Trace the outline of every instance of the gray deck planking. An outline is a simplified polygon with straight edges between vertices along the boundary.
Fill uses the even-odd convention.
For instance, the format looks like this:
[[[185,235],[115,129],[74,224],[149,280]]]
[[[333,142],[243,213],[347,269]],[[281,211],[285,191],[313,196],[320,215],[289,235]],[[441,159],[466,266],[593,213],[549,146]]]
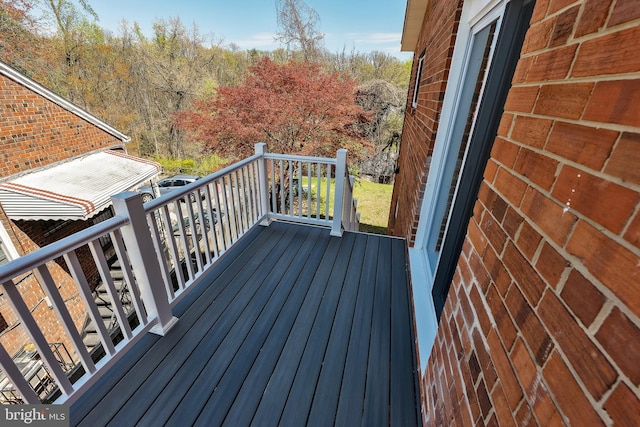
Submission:
[[[412,325],[409,303],[405,241],[374,235],[346,232],[342,238],[331,237],[326,229],[274,222],[268,227],[258,229],[241,241],[173,311],[181,320],[165,337],[144,339],[84,396],[71,406],[72,425],[201,425],[205,426],[282,425],[388,425],[409,426],[418,424]]]

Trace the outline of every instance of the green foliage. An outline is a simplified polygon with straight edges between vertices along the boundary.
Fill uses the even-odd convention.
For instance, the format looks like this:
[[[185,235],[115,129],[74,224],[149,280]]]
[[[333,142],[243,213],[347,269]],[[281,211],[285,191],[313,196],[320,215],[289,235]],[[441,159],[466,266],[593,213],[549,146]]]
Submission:
[[[358,200],[358,211],[361,215],[360,222],[360,231],[381,234],[387,234],[388,218],[390,209],[393,184],[380,184],[358,179],[355,180],[354,191],[353,197]]]
[[[176,113],[193,110],[194,101],[219,94],[222,87],[237,87],[245,81],[250,69],[266,57],[279,66],[311,56],[328,75],[347,76],[361,86],[383,80],[406,96],[412,61],[403,62],[384,52],[356,52],[333,54],[323,49],[314,37],[321,35],[316,27],[312,33],[282,32],[288,36],[293,36],[291,46],[307,46],[298,50],[278,49],[271,52],[256,49],[242,50],[235,44],[224,45],[200,34],[197,28],[183,25],[179,17],[154,21],[152,34],[145,36],[137,23],[124,22],[117,34],[106,31],[100,26],[89,0],[0,0],[0,59],[6,62],[132,137],[131,149],[145,156],[170,159],[199,158],[202,154],[203,144],[179,129],[172,120]],[[375,116],[375,123],[367,129],[368,134],[362,134],[363,127],[348,125],[334,127],[341,130],[358,131],[356,136],[366,138],[378,151],[394,139],[402,125],[402,114],[384,107],[364,108],[374,112],[362,118],[364,123]],[[353,137],[341,135],[325,138],[334,129],[325,129],[320,149],[333,154],[336,144],[348,148],[350,160],[365,154]],[[297,139],[296,143],[308,150],[315,142],[303,141],[294,126],[288,136],[285,132],[273,133],[273,142],[262,136],[247,142],[248,151],[252,151],[254,142],[267,141],[271,151],[284,151],[277,147],[277,141]],[[308,14],[280,16],[282,22],[294,23],[298,19],[316,18],[314,11],[298,0],[278,2]],[[271,108],[279,112],[288,104],[297,107],[302,103],[288,99],[286,91],[282,91],[277,102],[271,102]],[[306,103],[316,102],[317,96],[306,96]],[[215,161],[211,166],[205,165],[202,169],[216,169]],[[257,102],[254,96],[245,103]],[[49,12],[40,20],[42,10]]]
[[[182,159],[176,158],[158,157],[154,158],[155,161],[161,164],[164,174],[171,175],[182,173],[203,176],[210,174],[220,169],[228,163],[226,160],[215,155],[209,155],[197,159],[191,158]]]

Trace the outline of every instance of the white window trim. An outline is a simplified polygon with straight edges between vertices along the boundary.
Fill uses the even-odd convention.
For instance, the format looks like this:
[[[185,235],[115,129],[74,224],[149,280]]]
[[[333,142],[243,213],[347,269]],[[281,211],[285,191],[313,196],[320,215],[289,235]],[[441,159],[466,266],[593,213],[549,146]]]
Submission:
[[[423,53],[419,59],[418,66],[416,73],[416,80],[414,84],[413,96],[412,101],[412,108],[416,108],[418,104],[418,100],[420,84],[421,82],[423,65],[424,65],[425,54]]]
[[[7,256],[8,260],[13,260],[19,258],[20,256],[15,247],[9,235],[3,225],[0,221],[0,242],[4,251],[6,256]]]
[[[416,329],[421,371],[425,370],[437,333],[438,323],[432,295],[433,282],[437,264],[433,268],[427,257],[428,231],[431,227],[431,220],[435,213],[435,201],[443,181],[444,161],[447,157],[449,147],[447,143],[454,129],[456,116],[461,95],[462,83],[466,73],[466,68],[475,29],[483,28],[485,24],[493,21],[504,15],[505,7],[509,0],[471,0],[464,3],[455,43],[449,75],[442,106],[441,121],[434,145],[434,150],[421,209],[414,247],[409,249],[410,263],[414,297]],[[497,27],[496,34],[500,33]]]

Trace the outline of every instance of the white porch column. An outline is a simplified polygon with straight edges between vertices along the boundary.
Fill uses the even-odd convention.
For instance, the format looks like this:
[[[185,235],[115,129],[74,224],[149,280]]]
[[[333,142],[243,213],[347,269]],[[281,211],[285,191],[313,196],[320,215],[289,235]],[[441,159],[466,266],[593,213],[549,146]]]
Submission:
[[[149,319],[157,318],[157,324],[151,329],[152,333],[163,335],[173,327],[178,319],[172,315],[162,276],[160,267],[147,222],[141,194],[132,192],[125,192],[112,196],[113,205],[116,215],[127,216],[130,223],[120,229],[132,266]]]
[[[333,213],[333,220],[331,232],[331,236],[342,236],[342,216],[343,212],[344,190],[346,175],[346,167],[347,149],[341,149],[337,151],[335,178],[334,206]]]
[[[264,217],[260,224],[267,226],[270,224],[270,215],[269,194],[267,159],[263,156],[267,153],[266,143],[257,143],[255,146],[255,154],[262,156],[258,163],[258,173],[261,211]]]

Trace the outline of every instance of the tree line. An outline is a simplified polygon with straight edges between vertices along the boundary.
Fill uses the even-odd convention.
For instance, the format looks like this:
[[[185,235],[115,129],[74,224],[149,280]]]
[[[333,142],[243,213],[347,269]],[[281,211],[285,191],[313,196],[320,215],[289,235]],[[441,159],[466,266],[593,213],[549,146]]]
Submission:
[[[243,88],[262,67],[285,67],[292,64],[308,76],[308,70],[336,78],[335,82],[346,82],[363,114],[348,110],[354,122],[337,124],[332,128],[344,130],[337,138],[351,138],[373,148],[361,156],[360,172],[370,174],[376,179],[391,174],[395,163],[392,153],[397,152],[411,64],[386,53],[348,51],[330,52],[323,47],[317,14],[300,0],[281,0],[277,1],[278,39],[287,47],[270,51],[240,49],[232,43],[226,44],[202,33],[196,25],[187,25],[178,17],[155,20],[151,34],[144,34],[138,24],[123,21],[116,34],[99,26],[99,18],[86,0],[39,0],[0,0],[0,59],[11,66],[104,120],[132,137],[131,150],[144,157],[177,159],[202,157],[212,154],[229,156],[229,152],[216,152],[216,146],[192,125],[196,114],[228,90]],[[231,120],[233,114],[219,117]],[[281,68],[281,74],[289,71]]]

